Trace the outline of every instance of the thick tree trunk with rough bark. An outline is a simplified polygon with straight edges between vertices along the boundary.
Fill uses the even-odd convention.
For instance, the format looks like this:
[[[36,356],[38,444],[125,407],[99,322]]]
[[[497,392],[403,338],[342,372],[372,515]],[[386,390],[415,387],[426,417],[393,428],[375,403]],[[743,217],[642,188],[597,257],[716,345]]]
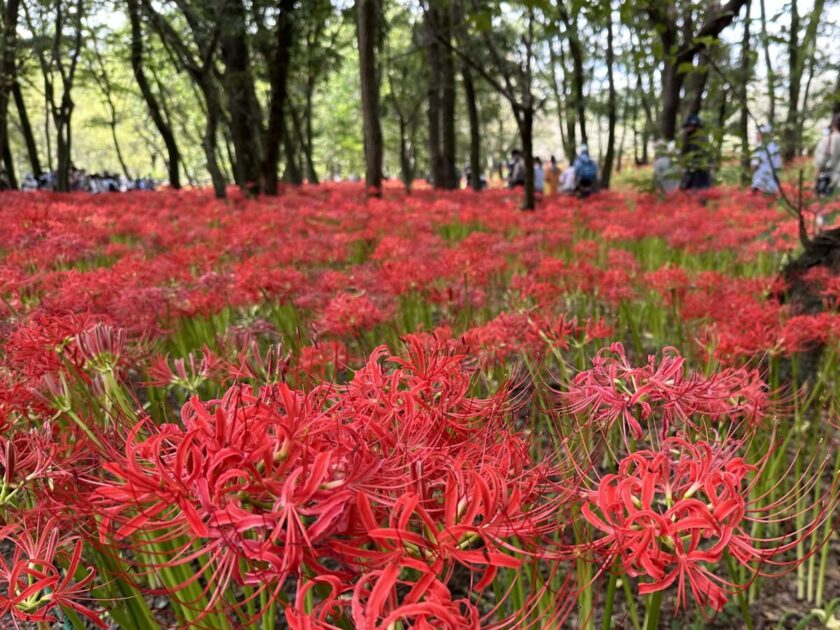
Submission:
[[[19,15],[19,0],[8,0],[4,7],[1,1],[0,6],[3,10],[2,32],[0,32],[0,44],[3,48],[0,52],[0,150],[2,154],[0,158],[5,163],[9,185],[13,188],[17,187],[8,134],[8,111],[9,97],[12,91],[12,86],[17,82],[16,56],[17,46],[17,27]]]
[[[269,195],[276,195],[278,190],[278,168],[281,144],[286,141],[285,107],[288,96],[287,85],[294,31],[293,13],[295,4],[294,0],[281,0],[275,30],[273,61],[269,69],[270,97],[268,109],[268,122],[264,139],[264,155],[262,167],[264,192]],[[267,58],[271,57],[271,51],[266,51]]]
[[[245,7],[242,0],[224,0],[220,20],[220,42],[221,56],[225,66],[224,75],[224,83],[230,120],[230,132],[236,155],[237,180],[248,195],[256,195],[261,191],[262,143],[261,118],[250,60],[250,54],[246,28]]]
[[[427,105],[429,156],[432,182],[434,187],[440,189],[445,187],[446,173],[446,168],[442,145],[442,98],[440,86],[442,50],[444,46],[440,40],[444,36],[439,32],[437,7],[433,4],[425,14],[425,23],[427,43],[426,47],[428,70],[427,86],[428,92],[428,101]]]
[[[357,40],[359,52],[361,95],[363,119],[363,128],[366,170],[366,183],[370,194],[382,196],[382,177],[383,143],[379,107],[379,86],[376,55],[379,24],[381,17],[381,9],[380,0],[356,0],[356,12]]]
[[[454,54],[451,46],[445,46],[441,51],[441,74],[440,79],[441,101],[441,133],[443,164],[443,187],[449,190],[457,189],[459,185],[457,173],[457,149],[455,123],[456,101],[455,65]],[[450,2],[450,6],[443,6],[440,13],[441,20],[440,25],[447,40],[451,40],[451,34],[453,22],[453,9]]]

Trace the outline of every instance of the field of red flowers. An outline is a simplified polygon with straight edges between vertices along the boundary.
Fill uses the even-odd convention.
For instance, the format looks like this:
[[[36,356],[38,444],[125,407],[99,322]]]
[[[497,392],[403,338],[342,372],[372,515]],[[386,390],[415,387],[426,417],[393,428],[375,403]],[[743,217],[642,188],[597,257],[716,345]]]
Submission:
[[[383,200],[366,200],[361,186],[337,184],[288,190],[276,199],[216,201],[202,191],[95,196],[3,193],[0,206],[0,624],[19,626],[250,629],[560,628],[783,627],[828,623],[840,600],[837,533],[840,438],[833,401],[839,388],[840,280],[818,266],[804,277],[822,306],[804,313],[786,299],[780,269],[798,248],[797,224],[766,198],[722,187],[706,199],[607,193],[585,200],[547,199],[536,213],[523,213],[508,191],[438,193],[387,190]]]

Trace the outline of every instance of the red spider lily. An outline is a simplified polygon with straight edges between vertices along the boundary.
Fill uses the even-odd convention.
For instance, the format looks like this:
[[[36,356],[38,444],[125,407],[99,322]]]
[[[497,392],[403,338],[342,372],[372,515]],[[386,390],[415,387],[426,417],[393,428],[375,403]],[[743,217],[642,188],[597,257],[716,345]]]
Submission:
[[[756,465],[751,465],[735,454],[741,443],[722,445],[674,437],[665,439],[658,451],[642,450],[629,454],[620,461],[617,473],[603,476],[594,490],[585,492],[581,514],[598,532],[593,541],[581,545],[603,558],[603,566],[609,566],[616,558],[627,576],[648,579],[639,582],[639,594],[648,594],[677,585],[677,606],[686,606],[689,594],[700,605],[721,611],[729,595],[746,587],[718,576],[714,571],[726,551],[753,574],[760,572],[755,566],[762,563],[779,564],[790,569],[796,562],[781,562],[776,559],[812,535],[830,514],[836,504],[836,489],[832,489],[819,499],[823,506],[812,521],[780,538],[759,540],[751,535],[752,522],[764,520],[764,513],[781,514],[781,502],[761,506],[762,497],[750,498],[753,481],[749,478],[762,474],[766,456]]]
[[[389,357],[390,371],[381,362],[386,349],[378,350],[347,386],[322,385],[306,395],[281,385],[262,388],[256,396],[240,386],[230,390],[222,400],[205,404],[194,398],[181,411],[182,426],[166,425],[156,429],[145,423],[135,427],[126,440],[126,452],[103,466],[113,479],[98,486],[92,499],[100,516],[101,539],[128,540],[142,548],[144,539],[173,541],[182,536],[189,542],[151,565],[172,566],[204,557],[205,576],[214,587],[213,607],[229,582],[256,585],[276,595],[288,577],[305,572],[318,577],[362,580],[391,565],[418,570],[445,584],[458,564],[475,577],[470,586],[477,593],[487,588],[500,568],[519,568],[523,558],[540,559],[562,520],[557,517],[574,494],[554,492],[548,478],[557,472],[551,466],[531,461],[526,442],[501,424],[509,408],[504,393],[485,402],[467,397],[470,379],[462,357],[429,335],[408,337],[408,358]],[[435,616],[451,604],[440,599],[388,614]],[[301,624],[299,611],[288,613]]]
[[[640,440],[646,432],[642,422],[661,421],[660,434],[664,437],[675,422],[694,427],[698,426],[695,420],[699,415],[714,420],[727,418],[733,421],[746,421],[754,425],[759,424],[767,412],[769,401],[769,392],[756,370],[726,369],[708,378],[685,368],[685,361],[675,348],[665,348],[658,366],[651,355],[646,366],[630,366],[621,343],[615,343],[599,352],[593,360],[593,368],[580,373],[561,395],[569,412],[603,429],[619,422],[624,436]]]
[[[220,380],[224,372],[224,362],[205,345],[201,351],[199,359],[195,353],[188,354],[186,358],[175,358],[170,368],[168,357],[158,355],[150,359],[150,364],[148,370],[149,384],[153,386],[164,387],[176,385],[194,393],[203,382]]]
[[[71,609],[82,615],[99,627],[107,628],[99,614],[81,602],[89,598],[95,575],[94,568],[83,568],[82,561],[83,542],[77,536],[62,535],[58,521],[51,520],[44,524],[39,523],[32,527],[13,525],[0,529],[0,539],[13,545],[14,550],[10,559],[0,556],[0,616],[10,616],[16,627],[18,622],[56,622],[55,611],[63,607]],[[86,571],[81,579],[75,578],[81,569]]]

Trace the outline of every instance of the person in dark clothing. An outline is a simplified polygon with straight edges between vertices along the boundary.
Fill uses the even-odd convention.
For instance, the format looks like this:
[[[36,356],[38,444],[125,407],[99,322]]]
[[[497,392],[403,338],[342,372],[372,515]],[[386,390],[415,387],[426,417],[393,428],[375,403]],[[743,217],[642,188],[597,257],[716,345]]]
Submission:
[[[708,154],[708,142],[701,134],[702,122],[696,114],[690,114],[683,125],[684,136],[681,154],[682,162],[685,170],[680,185],[680,190],[706,189],[711,187],[711,179]]]
[[[517,149],[514,149],[511,153],[511,162],[509,166],[508,183],[508,187],[511,188],[520,187],[525,185],[525,163],[523,153]]]

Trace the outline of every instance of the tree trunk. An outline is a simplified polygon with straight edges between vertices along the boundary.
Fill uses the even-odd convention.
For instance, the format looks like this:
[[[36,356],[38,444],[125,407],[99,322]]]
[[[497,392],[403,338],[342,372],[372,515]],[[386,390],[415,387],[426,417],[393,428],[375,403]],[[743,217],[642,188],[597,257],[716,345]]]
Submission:
[[[15,172],[13,157],[8,135],[5,135],[2,147],[0,150],[0,156],[5,164],[6,172],[6,182],[11,190],[18,190],[18,184]]]
[[[799,31],[799,18],[797,0],[791,0],[790,7],[791,18],[788,42],[788,62],[790,70],[788,89],[788,110],[783,131],[782,154],[783,158],[788,161],[794,158],[797,152],[796,125],[798,118],[798,109],[800,89],[801,74],[798,70],[800,66],[799,58],[800,54],[798,37]]]
[[[428,123],[429,154],[432,182],[435,189],[444,189],[447,178],[445,160],[442,148],[442,98],[440,85],[442,44],[439,40],[438,9],[436,5],[432,4],[426,14],[427,43],[428,75],[427,85],[428,89],[428,103],[427,107]]]
[[[750,169],[751,155],[748,131],[749,113],[747,98],[748,94],[748,85],[751,74],[750,25],[750,12],[751,4],[748,4],[744,25],[742,41],[741,62],[741,78],[739,88],[739,98],[741,102],[739,125],[739,133],[741,141],[741,182],[742,186],[748,185],[750,180]]]
[[[262,167],[264,192],[269,195],[276,195],[278,190],[278,167],[281,143],[284,142],[285,126],[285,104],[288,97],[287,85],[291,51],[294,35],[294,23],[292,17],[295,4],[294,0],[281,0],[275,29],[274,59],[268,74],[271,90],[269,103],[268,122],[264,142],[264,161]]]
[[[245,193],[251,196],[259,194],[261,188],[262,143],[261,118],[250,61],[245,11],[243,0],[224,0],[219,22],[221,29],[220,36],[221,56],[225,66],[224,82],[230,119],[230,130],[236,155],[237,180]]]
[[[769,103],[768,118],[770,124],[775,124],[776,114],[776,97],[775,90],[776,82],[770,50],[770,41],[767,30],[767,25],[765,0],[760,0],[761,24],[761,34],[767,75],[768,89],[768,99]]]
[[[376,54],[380,15],[380,0],[356,0],[357,25],[357,39],[359,52],[361,99],[362,103],[364,143],[366,168],[366,182],[369,194],[382,196],[382,178],[383,144],[379,110],[379,86]]]
[[[613,70],[614,60],[612,13],[611,2],[608,2],[607,31],[607,46],[606,59],[608,78],[608,135],[607,146],[602,175],[602,185],[605,189],[609,189],[613,165],[615,141],[615,131],[617,115],[616,108],[616,93]]]
[[[200,88],[204,98],[207,110],[206,117],[205,133],[202,142],[208,171],[210,174],[215,196],[218,200],[226,198],[226,179],[218,163],[217,149],[218,143],[218,128],[221,117],[221,106],[219,102],[217,91],[210,77],[206,75],[201,79]]]
[[[131,25],[131,63],[134,76],[145,102],[150,116],[154,124],[165,144],[168,156],[167,164],[169,185],[176,190],[181,188],[180,177],[180,165],[181,161],[179,149],[172,128],[164,117],[160,106],[145,75],[143,64],[143,36],[140,18],[140,8],[138,0],[128,0],[128,12]]]
[[[13,189],[17,188],[8,135],[8,110],[9,96],[17,79],[16,59],[17,37],[17,26],[19,14],[19,0],[8,0],[5,6],[0,1],[0,8],[3,8],[3,30],[0,39],[2,46],[0,53],[0,151],[2,151],[2,159],[6,166],[8,182]]]
[[[71,164],[72,138],[70,131],[71,117],[68,113],[67,117],[59,112],[54,114],[56,130],[57,172],[57,192],[70,192],[70,187],[69,172]]]
[[[686,117],[689,115],[700,115],[709,75],[709,71],[704,55],[709,53],[702,53],[699,58],[693,69],[687,78],[686,83],[684,100],[685,104],[683,113]]]
[[[565,130],[564,121],[563,109],[565,105],[565,94],[561,94],[560,87],[560,83],[557,78],[556,69],[560,63],[551,38],[549,38],[548,42],[550,66],[549,78],[552,91],[555,99],[558,127],[561,137],[561,143],[568,156],[568,141]]]
[[[573,68],[572,82],[573,90],[573,103],[577,116],[580,129],[581,144],[588,144],[586,128],[586,107],[584,93],[584,86],[585,80],[583,64],[583,53],[576,21],[576,17],[573,19],[561,1],[560,7],[560,16],[566,28],[570,54],[572,58]]]
[[[560,64],[564,71],[563,76],[563,93],[565,104],[565,115],[566,129],[564,147],[566,157],[570,164],[575,160],[577,148],[576,129],[576,116],[573,101],[571,94],[569,74],[566,70],[566,63],[564,50],[561,42],[559,53]]]
[[[471,182],[473,190],[477,192],[481,191],[481,139],[479,114],[476,99],[475,89],[471,72],[467,64],[463,64],[462,68],[462,72],[465,94],[465,99],[468,112],[470,131],[470,162]]]
[[[296,185],[301,185],[303,182],[303,175],[299,165],[298,158],[292,136],[288,128],[288,123],[285,115],[281,123],[281,135],[283,143],[285,158],[284,181]]]
[[[660,116],[660,132],[663,139],[667,141],[673,141],[676,135],[680,96],[684,75],[678,72],[676,61],[673,57],[673,48],[676,44],[675,33],[666,30],[662,35],[665,52],[665,57],[663,61],[661,77],[662,93],[662,108]]]
[[[838,70],[836,85],[834,92],[834,100],[832,108],[832,113],[836,114],[840,113],[840,70]]]
[[[536,204],[534,174],[533,135],[533,126],[534,112],[531,107],[525,107],[520,110],[517,119],[519,126],[523,150],[525,166],[525,184],[524,197],[522,209],[528,211],[535,210]]]
[[[459,185],[457,173],[457,152],[455,123],[456,101],[455,66],[454,54],[450,45],[444,45],[441,51],[441,75],[440,79],[441,95],[441,123],[444,187],[449,190],[457,189]],[[443,6],[440,15],[443,34],[447,41],[450,42],[453,22],[453,8],[451,4],[449,7]]]
[[[313,97],[314,85],[310,85],[307,91],[304,114],[305,122],[306,140],[304,144],[305,155],[307,163],[307,178],[310,184],[319,185],[319,178],[314,163],[314,142],[313,119]]]
[[[21,88],[19,83],[15,82],[12,87],[12,91],[20,123],[22,134],[24,138],[31,167],[34,176],[38,177],[42,172],[38,151],[31,125],[25,105]]]

